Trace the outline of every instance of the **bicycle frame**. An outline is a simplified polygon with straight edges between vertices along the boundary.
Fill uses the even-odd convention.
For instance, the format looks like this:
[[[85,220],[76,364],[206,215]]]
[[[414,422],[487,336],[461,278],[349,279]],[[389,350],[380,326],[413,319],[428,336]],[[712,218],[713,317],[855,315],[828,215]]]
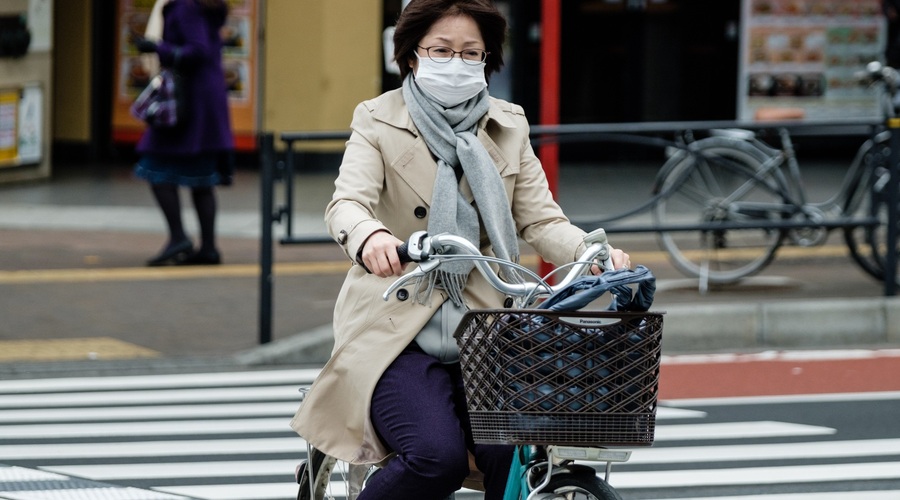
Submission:
[[[892,132],[882,126],[860,145],[837,191],[829,199],[818,202],[810,202],[805,189],[798,159],[789,131],[783,127],[776,128],[781,148],[776,148],[761,140],[756,132],[743,129],[717,129],[709,131],[712,137],[724,137],[747,145],[755,149],[765,160],[752,180],[762,183],[767,176],[772,175],[776,181],[776,185],[766,183],[774,192],[784,199],[785,203],[780,205],[774,204],[758,205],[751,207],[758,210],[764,208],[786,215],[804,214],[815,220],[823,218],[824,213],[831,212],[838,217],[851,212],[858,207],[860,176],[873,167],[865,164],[866,157],[878,146],[887,147]],[[876,63],[856,76],[861,82],[876,86],[879,93],[879,106],[886,121],[897,115],[891,98],[897,88],[900,77],[895,70]],[[692,145],[698,143],[689,130],[677,139],[682,154],[700,154]],[[669,161],[660,172],[660,178],[664,178],[677,163]],[[726,201],[733,202],[743,194],[743,190],[738,190]],[[787,164],[787,175],[782,171],[785,163]]]
[[[745,130],[711,130],[711,136],[724,137],[754,148],[767,158],[759,167],[753,177],[723,200],[722,203],[745,208],[749,211],[765,211],[790,216],[798,214],[805,214],[821,221],[823,213],[830,212],[835,216],[843,216],[850,201],[858,198],[855,192],[859,185],[860,177],[868,166],[864,164],[865,157],[878,145],[886,145],[890,137],[890,132],[885,130],[877,131],[859,147],[838,189],[829,199],[818,202],[810,202],[804,185],[801,171],[790,134],[786,128],[777,129],[781,148],[775,148],[761,140],[754,132]],[[766,186],[785,201],[781,204],[769,203],[751,203],[739,201],[755,182]],[[684,155],[692,154],[702,156],[702,152],[692,150],[690,142],[684,144],[685,150]],[[660,175],[661,179],[677,162],[669,162],[670,168],[661,171]],[[724,161],[717,158],[702,157],[704,161]],[[766,181],[770,177],[774,182]]]

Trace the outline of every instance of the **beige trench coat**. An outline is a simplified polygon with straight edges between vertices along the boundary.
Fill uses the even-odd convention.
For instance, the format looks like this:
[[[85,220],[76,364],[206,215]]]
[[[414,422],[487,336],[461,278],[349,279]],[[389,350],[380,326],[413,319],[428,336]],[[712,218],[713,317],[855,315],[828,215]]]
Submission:
[[[403,241],[416,231],[426,229],[437,165],[414,125],[398,89],[357,105],[332,201],[327,206],[325,220],[329,232],[353,263],[340,290],[334,313],[335,348],[293,419],[290,426],[315,447],[332,456],[353,463],[378,463],[391,453],[380,442],[369,419],[369,405],[374,386],[385,369],[413,339],[446,297],[435,293],[429,305],[418,304],[412,297],[412,286],[384,301],[381,296],[395,278],[381,278],[367,273],[355,260],[361,246],[374,231],[387,230]],[[528,123],[521,107],[492,97],[489,113],[479,123],[478,137],[492,158],[505,185],[518,234],[547,261],[558,265],[573,261],[583,250],[584,232],[570,223],[552,197],[542,168],[530,145]],[[476,270],[471,274],[464,293],[469,308],[502,308],[504,297],[494,290]],[[474,198],[464,178],[459,189],[469,201]],[[482,252],[491,253],[488,241],[482,236]]]

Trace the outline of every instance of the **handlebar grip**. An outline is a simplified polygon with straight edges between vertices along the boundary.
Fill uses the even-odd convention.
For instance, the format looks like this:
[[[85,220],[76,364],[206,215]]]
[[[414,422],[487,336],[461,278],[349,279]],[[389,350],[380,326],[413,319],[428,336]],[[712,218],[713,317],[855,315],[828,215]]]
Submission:
[[[404,242],[399,246],[397,247],[397,251],[400,262],[405,264],[414,261],[409,254],[408,249],[408,243]]]

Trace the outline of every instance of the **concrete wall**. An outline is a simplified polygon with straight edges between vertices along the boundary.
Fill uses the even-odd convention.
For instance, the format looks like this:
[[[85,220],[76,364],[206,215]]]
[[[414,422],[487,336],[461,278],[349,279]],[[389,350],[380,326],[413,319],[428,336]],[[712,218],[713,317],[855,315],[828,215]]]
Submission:
[[[380,94],[382,0],[265,0],[265,46],[263,79],[262,129],[274,131],[347,130],[356,103]]]

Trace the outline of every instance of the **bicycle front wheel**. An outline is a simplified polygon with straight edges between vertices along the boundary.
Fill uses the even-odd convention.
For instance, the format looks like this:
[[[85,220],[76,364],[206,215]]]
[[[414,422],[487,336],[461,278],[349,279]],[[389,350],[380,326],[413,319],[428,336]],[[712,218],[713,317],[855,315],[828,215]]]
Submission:
[[[723,224],[723,229],[673,230],[658,233],[660,243],[677,269],[686,275],[703,279],[712,284],[734,283],[761,270],[772,260],[785,235],[784,229],[759,227],[753,225],[786,219],[784,181],[776,175],[778,170],[764,171],[763,165],[767,158],[764,153],[742,141],[713,137],[698,141],[691,146],[694,154],[676,155],[663,168],[659,180],[660,198],[652,212],[656,223],[663,228],[677,226],[686,229],[693,225]]]
[[[331,500],[335,498],[329,491],[329,486],[332,472],[337,460],[312,447],[308,459],[299,466],[297,472],[297,481],[299,486],[297,500]]]
[[[574,475],[565,474],[555,476],[546,487],[542,489],[542,493],[554,493],[553,500],[622,500],[622,497],[605,481],[594,475]]]

